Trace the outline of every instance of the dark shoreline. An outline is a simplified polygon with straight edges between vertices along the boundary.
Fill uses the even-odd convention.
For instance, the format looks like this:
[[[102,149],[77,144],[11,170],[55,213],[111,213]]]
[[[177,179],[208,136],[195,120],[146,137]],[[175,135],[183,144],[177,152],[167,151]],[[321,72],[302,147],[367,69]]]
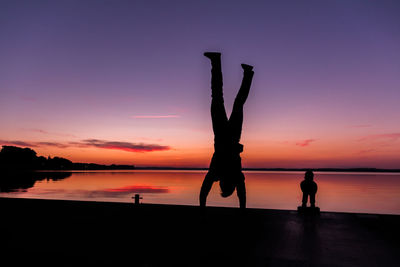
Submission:
[[[243,171],[265,171],[288,172],[304,172],[308,170],[311,170],[315,172],[343,172],[366,173],[364,172],[373,173],[400,173],[400,169],[388,169],[366,168],[342,168],[344,169],[336,168],[243,168]],[[12,172],[16,171],[21,172],[60,172],[89,171],[105,171],[124,170],[128,171],[143,170],[163,170],[167,171],[171,170],[194,171],[208,171],[208,168],[195,168],[190,167],[186,168],[176,167],[135,167],[130,169],[126,168],[113,168],[91,169],[67,169],[59,170],[55,169],[41,170],[21,170],[23,171],[15,170],[3,170],[3,172]]]
[[[390,215],[324,212],[319,215],[301,215],[295,211],[277,210],[247,209],[245,213],[236,208],[208,207],[204,210],[193,206],[143,204],[102,202],[0,198],[0,205],[2,212],[1,227],[6,230],[3,234],[3,260],[18,260],[19,265],[36,264],[43,266],[121,266],[131,265],[138,266],[397,266],[400,259],[400,247],[398,243],[400,236],[400,215]]]
[[[389,169],[367,168],[243,168],[244,171],[277,171],[300,172],[304,172],[308,170],[311,170],[315,172],[368,172],[375,173],[373,172],[380,173],[400,173],[400,169]],[[198,168],[190,167],[186,168],[176,167],[140,167],[136,166],[134,170],[198,170],[207,171],[209,168]]]

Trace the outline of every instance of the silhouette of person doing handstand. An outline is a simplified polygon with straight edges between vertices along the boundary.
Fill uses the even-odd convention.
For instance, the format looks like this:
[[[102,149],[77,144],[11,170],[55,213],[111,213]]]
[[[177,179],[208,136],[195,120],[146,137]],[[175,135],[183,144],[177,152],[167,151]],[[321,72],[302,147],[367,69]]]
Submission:
[[[315,196],[318,188],[316,182],[313,181],[314,176],[313,171],[309,170],[307,171],[306,171],[304,179],[300,184],[301,189],[303,193],[302,202],[302,208],[306,208],[308,199],[308,195],[310,199],[311,208],[315,208]]]
[[[224,106],[223,91],[223,86],[221,66],[221,54],[214,52],[207,52],[203,55],[211,60],[211,72],[212,76],[211,81],[212,96],[211,107],[211,114],[214,137],[214,153],[210,163],[209,170],[204,179],[201,189],[199,198],[201,207],[205,207],[207,197],[212,187],[213,183],[219,181],[222,197],[229,197],[236,189],[239,200],[240,208],[246,208],[246,199],[245,178],[242,170],[240,153],[243,151],[243,145],[239,143],[241,135],[243,120],[243,106],[248,96],[254,72],[252,71],[253,67],[245,64],[241,65],[244,71],[242,83],[234,102],[232,112],[228,120]]]

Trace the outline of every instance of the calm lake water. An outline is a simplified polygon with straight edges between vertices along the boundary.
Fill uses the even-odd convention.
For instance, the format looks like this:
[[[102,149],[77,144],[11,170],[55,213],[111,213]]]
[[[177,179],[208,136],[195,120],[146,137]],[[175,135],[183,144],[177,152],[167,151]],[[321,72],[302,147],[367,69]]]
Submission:
[[[14,192],[0,193],[0,197],[82,200],[120,202],[132,202],[132,196],[137,193],[141,194],[143,203],[151,203],[197,205],[200,187],[206,171],[139,171],[82,171],[66,173],[66,178],[57,180],[45,179],[34,183],[33,187],[15,190]],[[340,173],[336,172],[324,173],[315,172],[315,180],[319,187],[315,203],[324,211],[354,212],[390,214],[400,214],[400,173]],[[246,177],[247,199],[248,207],[255,208],[281,209],[294,210],[301,202],[301,191],[299,185],[304,176],[304,172],[282,172],[248,171],[244,173]],[[219,194],[219,185],[215,183],[208,199],[208,206],[238,206],[238,200],[235,192],[230,198],[222,198]]]

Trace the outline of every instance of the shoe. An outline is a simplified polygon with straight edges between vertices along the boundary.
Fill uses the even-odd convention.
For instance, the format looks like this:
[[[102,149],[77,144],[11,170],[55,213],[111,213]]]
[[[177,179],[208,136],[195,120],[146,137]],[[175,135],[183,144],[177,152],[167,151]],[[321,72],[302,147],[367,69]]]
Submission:
[[[206,52],[205,51],[204,56],[210,59],[211,61],[215,60],[219,60],[221,56],[221,53],[217,52]]]
[[[241,64],[242,67],[244,71],[252,71],[253,67],[253,66],[245,64]]]

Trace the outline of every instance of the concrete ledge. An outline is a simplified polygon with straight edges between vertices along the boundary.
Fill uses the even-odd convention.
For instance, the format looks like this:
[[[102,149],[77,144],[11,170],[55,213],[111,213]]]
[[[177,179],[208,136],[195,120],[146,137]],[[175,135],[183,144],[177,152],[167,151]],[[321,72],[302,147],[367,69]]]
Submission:
[[[318,216],[306,216],[296,211],[249,209],[243,212],[236,208],[209,207],[205,209],[191,206],[141,204],[98,202],[90,202],[55,200],[12,199],[0,198],[2,239],[2,260],[15,263],[7,266],[16,266],[37,264],[41,266],[213,266],[398,266],[400,258],[400,247],[397,242],[400,238],[400,216],[388,215],[341,213],[320,212]]]

